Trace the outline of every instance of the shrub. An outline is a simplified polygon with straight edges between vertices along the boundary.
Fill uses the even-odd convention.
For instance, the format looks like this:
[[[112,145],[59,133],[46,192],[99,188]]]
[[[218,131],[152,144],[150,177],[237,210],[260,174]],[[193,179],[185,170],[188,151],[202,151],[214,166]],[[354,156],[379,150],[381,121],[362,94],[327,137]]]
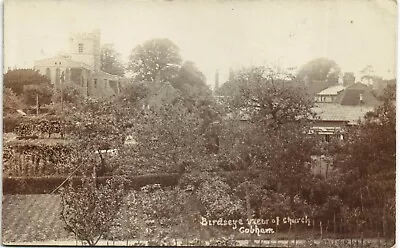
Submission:
[[[18,125],[23,122],[24,118],[22,116],[16,115],[7,115],[3,117],[3,131],[4,133],[15,132],[16,129]]]
[[[41,177],[3,177],[3,194],[46,194],[50,193],[60,185],[66,178],[66,176],[45,176]],[[124,184],[125,190],[138,190],[142,187],[148,185],[155,184],[159,184],[163,187],[169,187],[177,185],[179,180],[179,174],[157,174],[153,175],[148,175],[138,176],[126,178]],[[96,180],[97,185],[104,185],[109,178],[111,177],[107,176],[102,177],[97,177]],[[81,176],[75,176],[77,177],[72,177],[73,183],[76,188],[80,186]]]

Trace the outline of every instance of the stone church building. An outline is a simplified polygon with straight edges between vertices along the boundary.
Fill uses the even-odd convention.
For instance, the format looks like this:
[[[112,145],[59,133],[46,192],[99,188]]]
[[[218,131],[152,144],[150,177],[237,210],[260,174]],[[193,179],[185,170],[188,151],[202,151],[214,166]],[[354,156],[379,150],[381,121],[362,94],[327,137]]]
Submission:
[[[38,70],[41,74],[46,75],[54,85],[56,89],[60,89],[65,84],[74,84],[80,88],[82,95],[88,97],[101,98],[108,97],[119,94],[121,92],[123,83],[127,79],[101,71],[101,50],[100,37],[101,35],[99,30],[95,30],[91,33],[72,33],[68,41],[69,45],[68,53],[65,55],[60,55],[45,59],[34,61],[34,69]]]

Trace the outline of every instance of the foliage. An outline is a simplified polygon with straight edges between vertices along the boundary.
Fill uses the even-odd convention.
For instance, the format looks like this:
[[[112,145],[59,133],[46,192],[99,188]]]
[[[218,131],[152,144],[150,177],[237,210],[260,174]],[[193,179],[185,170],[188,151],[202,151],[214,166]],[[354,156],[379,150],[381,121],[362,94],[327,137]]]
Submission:
[[[71,83],[69,84],[63,84],[62,93],[60,88],[56,88],[54,92],[54,94],[52,98],[52,102],[57,104],[61,104],[61,93],[62,95],[62,104],[67,105],[78,106],[81,102],[83,97],[82,95],[82,91],[81,87],[75,84]]]
[[[25,103],[32,106],[36,104],[36,96],[40,97],[39,98],[39,104],[47,104],[51,102],[52,90],[52,86],[49,79],[35,70],[31,69],[16,69],[7,71],[3,76],[4,87],[9,88],[18,96],[22,96]]]
[[[137,145],[120,150],[123,154],[121,164],[125,165],[119,173],[130,174],[133,172],[138,173],[183,172],[187,166],[198,162],[204,152],[204,146],[200,128],[201,120],[196,112],[191,112],[179,102],[174,105],[166,105],[157,112],[149,110],[136,114],[135,122],[130,129],[130,134],[137,140]],[[133,163],[136,168],[131,168]]]
[[[238,246],[239,243],[236,241],[231,237],[220,237],[222,238],[213,239],[210,241],[209,246],[226,247],[234,247]]]
[[[73,145],[64,143],[56,143],[56,142],[45,144],[47,143],[34,142],[30,140],[22,140],[17,142],[9,142],[4,145],[3,162],[3,173],[7,176],[15,176],[19,177],[28,175],[33,176],[51,176],[64,175],[70,172],[74,169],[71,165],[71,153],[74,148]],[[40,141],[38,139],[34,141]]]
[[[61,194],[62,200],[62,206],[61,217],[66,226],[66,230],[73,233],[81,240],[87,241],[90,246],[94,246],[98,241],[114,224],[114,218],[122,203],[123,197],[123,191],[122,184],[116,179],[109,180],[106,185],[96,186],[94,179],[84,178],[82,181],[82,187],[74,187],[70,184],[68,187],[64,188]]]
[[[125,104],[129,105],[129,107],[132,107],[136,105],[136,107],[143,107],[139,105],[144,103],[141,102],[149,95],[150,90],[147,84],[146,84],[142,82],[131,82],[126,85],[122,92],[122,93],[119,97],[119,101],[123,102]]]
[[[129,58],[128,69],[134,74],[137,81],[155,82],[157,78],[162,81],[167,81],[176,76],[178,72],[182,59],[179,53],[179,49],[173,42],[168,39],[152,39],[154,40],[149,40],[142,44],[134,48]]]
[[[145,239],[151,241],[155,244],[163,243],[168,239],[180,237],[190,237],[190,233],[183,234],[188,228],[192,229],[197,224],[193,210],[190,193],[184,191],[177,188],[163,188],[158,184],[143,186],[140,190],[128,194],[123,209],[118,215],[117,221],[120,225],[113,228],[110,234],[115,238],[132,238]]]
[[[4,113],[3,116],[3,133],[9,133],[14,132],[19,124],[24,121],[24,117],[22,115],[8,114]]]
[[[384,92],[383,101],[382,105],[376,108],[374,112],[368,114],[358,127],[349,132],[349,138],[347,142],[336,155],[335,160],[336,165],[341,169],[342,176],[347,186],[346,192],[343,196],[343,200],[351,209],[358,208],[361,210],[360,220],[366,222],[366,227],[371,227],[378,224],[383,230],[384,235],[394,232],[394,215],[395,183],[396,153],[396,130],[395,85],[389,85]]]
[[[196,66],[193,62],[189,61],[185,61],[179,69],[178,73],[176,77],[172,79],[172,86],[177,89],[181,91],[186,102],[190,102],[195,105],[197,101],[203,100],[208,98],[210,101],[211,92],[209,88],[206,84],[206,80],[204,74],[198,70]]]
[[[220,142],[221,155],[233,164],[237,165],[243,170],[247,170],[247,180],[256,185],[263,187],[266,179],[276,183],[276,191],[288,194],[291,200],[291,206],[294,207],[294,196],[300,193],[301,186],[310,171],[306,164],[310,159],[314,143],[313,138],[307,134],[309,126],[308,118],[313,115],[311,111],[311,104],[293,84],[291,75],[283,74],[277,74],[267,68],[255,67],[242,70],[236,73],[229,83],[231,85],[226,108],[232,117],[230,121],[225,121]],[[243,120],[241,124],[239,120]]]
[[[3,115],[10,114],[15,114],[17,109],[23,109],[24,107],[24,105],[21,99],[13,92],[11,88],[7,88],[5,87],[3,91]]]
[[[5,169],[3,181],[3,194],[48,194],[52,192],[67,179],[67,173],[54,173],[38,172],[33,168],[28,168],[22,176],[13,174]],[[151,174],[149,175],[145,175],[128,177],[124,177],[124,189],[127,191],[139,190],[146,185],[158,184],[163,188],[178,186],[179,176],[181,175],[175,174]],[[96,182],[101,185],[106,183],[107,180],[112,179],[113,176],[103,176],[99,177],[96,177]],[[69,179],[69,181],[73,181],[73,185],[79,186],[81,182],[81,176],[74,176]],[[54,168],[46,168],[46,170],[52,169],[55,170]],[[30,176],[25,176],[26,174],[30,174]]]
[[[18,124],[18,125],[15,130],[16,134],[20,136],[20,137],[36,135],[40,136],[45,135],[47,134],[49,138],[50,138],[52,134],[58,133],[62,138],[64,131],[64,129],[63,124],[61,120],[56,118],[50,118],[46,116],[45,117],[41,116],[37,117],[31,118],[26,118]]]
[[[120,58],[122,56],[117,52],[115,50],[113,44],[105,44],[101,49],[101,70],[108,73],[115,75],[117,75],[122,77],[125,73],[125,69],[123,64]]]
[[[53,94],[53,90],[52,85],[43,83],[39,85],[25,85],[24,88],[24,92],[23,96],[24,98],[24,102],[29,105],[36,105],[40,108],[41,104],[42,105],[51,103],[52,96]]]
[[[315,80],[318,81],[327,81],[336,84],[338,78],[341,71],[340,68],[335,61],[324,58],[318,58],[310,61],[302,66],[297,74],[297,78],[302,81],[303,80],[311,82]]]
[[[124,108],[118,108],[112,100],[113,99],[101,100],[86,98],[78,108],[65,109],[65,121],[68,125],[66,132],[75,139],[77,139],[87,147],[99,152],[100,158],[101,156],[100,150],[109,149],[116,149],[122,145],[125,137],[125,131],[124,133],[129,116],[127,116]]]
[[[235,219],[241,217],[244,212],[244,205],[242,201],[237,197],[233,194],[232,190],[227,183],[225,183],[222,179],[208,174],[208,176],[203,176],[202,180],[196,192],[203,209],[204,209],[203,214],[206,218],[212,219],[225,218]]]

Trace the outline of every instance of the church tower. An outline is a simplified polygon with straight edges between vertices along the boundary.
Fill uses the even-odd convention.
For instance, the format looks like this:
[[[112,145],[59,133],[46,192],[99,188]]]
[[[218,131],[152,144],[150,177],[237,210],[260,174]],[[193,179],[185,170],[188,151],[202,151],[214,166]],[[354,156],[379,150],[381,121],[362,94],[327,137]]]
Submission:
[[[71,59],[75,61],[84,63],[92,67],[94,71],[100,71],[101,64],[100,59],[101,54],[100,41],[100,30],[96,29],[91,33],[75,33],[71,34],[69,41],[69,54]]]

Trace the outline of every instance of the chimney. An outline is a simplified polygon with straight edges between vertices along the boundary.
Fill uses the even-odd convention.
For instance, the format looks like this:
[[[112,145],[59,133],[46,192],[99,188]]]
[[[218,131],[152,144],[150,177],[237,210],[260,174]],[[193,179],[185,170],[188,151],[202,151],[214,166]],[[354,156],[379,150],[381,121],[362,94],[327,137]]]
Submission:
[[[219,87],[219,74],[218,70],[216,70],[215,77],[215,82],[214,91],[216,91]]]

